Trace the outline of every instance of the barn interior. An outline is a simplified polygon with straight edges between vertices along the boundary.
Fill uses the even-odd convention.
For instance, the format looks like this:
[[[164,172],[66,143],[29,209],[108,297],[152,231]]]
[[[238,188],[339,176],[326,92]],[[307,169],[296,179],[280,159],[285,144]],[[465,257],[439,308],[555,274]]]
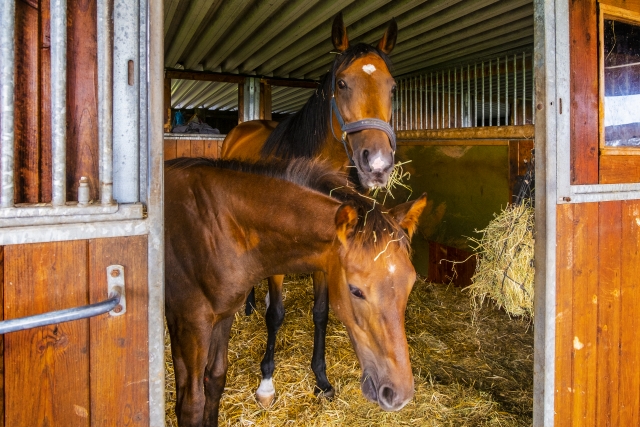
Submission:
[[[335,54],[330,37],[333,18],[341,11],[351,43],[377,43],[392,17],[398,22],[398,40],[390,56],[398,89],[394,95],[392,124],[398,139],[396,158],[402,165],[409,190],[398,187],[386,201],[390,205],[426,192],[430,201],[412,242],[414,267],[424,280],[417,283],[414,303],[424,304],[429,295],[465,319],[469,328],[493,330],[477,346],[493,346],[501,340],[519,342],[523,353],[510,355],[498,370],[489,368],[483,371],[484,379],[466,375],[441,375],[435,358],[424,357],[416,369],[431,372],[420,377],[431,384],[459,384],[486,395],[509,419],[487,414],[485,418],[455,418],[454,425],[530,425],[532,413],[533,341],[530,323],[511,318],[491,304],[472,309],[468,293],[459,290],[470,284],[476,265],[468,237],[474,237],[517,195],[532,157],[534,134],[534,80],[532,64],[534,22],[532,0],[370,0],[366,1],[268,0],[207,1],[195,0],[165,0],[164,18],[165,80],[165,159],[186,156],[218,156],[225,134],[238,123],[254,119],[280,120],[301,109],[323,75],[329,71]],[[275,421],[255,406],[247,408],[232,403],[227,422],[266,425]],[[497,386],[509,366],[523,370],[506,382],[513,385],[511,391]],[[515,393],[526,394],[526,404],[499,397]],[[451,327],[441,334],[455,338],[442,347],[454,348],[456,329]],[[255,321],[257,331],[264,329],[259,307]],[[498,315],[494,329],[481,322]],[[474,350],[465,344],[457,357]],[[452,372],[470,372],[453,363]],[[434,283],[454,285],[450,288],[433,288]],[[249,320],[238,318],[236,323],[248,327]],[[287,337],[277,343],[280,349],[287,346]],[[441,302],[454,295],[452,304]],[[283,400],[275,405],[294,405]],[[236,335],[249,339],[239,329]],[[289,367],[295,360],[284,359]],[[188,122],[197,116],[196,125]],[[437,310],[437,305],[424,310]]]

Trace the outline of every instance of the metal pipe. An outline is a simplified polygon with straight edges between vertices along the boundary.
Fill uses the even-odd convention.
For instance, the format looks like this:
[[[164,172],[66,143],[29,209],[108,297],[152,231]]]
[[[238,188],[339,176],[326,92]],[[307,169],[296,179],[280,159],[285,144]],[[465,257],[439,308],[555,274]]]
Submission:
[[[63,206],[66,202],[66,85],[67,75],[66,64],[67,42],[67,22],[66,17],[67,7],[66,0],[51,0],[51,48],[51,117],[53,178],[52,199],[53,206]]]
[[[14,332],[60,323],[92,317],[109,312],[119,305],[122,295],[122,287],[115,287],[107,300],[97,303],[91,304],[84,306],[50,312],[37,315],[2,321],[0,323],[0,334],[5,334],[10,332]]]
[[[423,121],[423,98],[425,94],[424,92],[423,75],[420,75],[420,128],[422,129],[426,128],[426,126]]]
[[[478,81],[477,76],[477,63],[474,63],[474,127],[477,127],[478,105],[478,96],[477,85]]]
[[[431,86],[430,95],[430,124],[429,128],[433,130],[433,116],[434,112],[433,105],[433,93],[434,95],[433,86],[433,73],[430,73],[430,88]]]
[[[522,125],[526,124],[526,69],[525,54],[523,51],[522,58],[522,83],[523,87],[522,92],[522,106],[523,110],[522,115]],[[516,54],[514,54],[514,65],[516,61]],[[533,110],[532,108],[532,118],[533,116]]]
[[[500,126],[500,118],[501,102],[500,98],[501,92],[501,88],[500,69],[499,71],[500,65],[500,59],[498,56],[497,61],[497,113],[497,126]]]
[[[514,90],[513,109],[513,113],[514,117],[513,124],[516,125],[518,124],[517,98],[517,68],[516,55],[514,54],[513,62],[514,74],[513,80]],[[524,103],[524,98],[523,101]],[[523,123],[524,125],[524,120]]]
[[[457,127],[457,106],[458,102],[457,91],[457,68],[454,68],[454,127]]]
[[[439,74],[440,73],[436,72],[436,92],[435,96],[436,100],[436,129],[440,129],[440,123],[439,116],[440,112],[439,101]]]
[[[113,205],[113,61],[113,42],[111,1],[99,1],[97,3],[97,43],[98,79],[98,101],[99,105],[98,126],[100,151],[99,160],[100,168],[99,172],[100,190],[100,200],[103,205]]]
[[[485,119],[485,91],[484,70],[484,60],[481,64],[482,84],[482,108],[481,113],[482,111],[482,118],[481,116],[482,122],[482,127],[484,127]]]
[[[411,131],[413,128],[413,105],[414,103],[412,89],[412,79],[408,77],[407,81],[408,87],[408,100],[407,98],[408,106],[408,126]]]
[[[492,114],[493,108],[492,104],[493,98],[493,84],[492,80],[493,76],[492,69],[492,61],[490,58],[489,63],[489,115],[489,126],[493,126],[492,118]]]
[[[447,74],[448,84],[447,96],[448,100],[447,104],[448,104],[447,126],[447,127],[451,129],[451,69],[449,69]],[[444,106],[444,101],[443,104]]]
[[[508,56],[505,56],[505,125],[508,125],[509,115],[509,79],[508,60]],[[514,87],[514,99],[515,97],[516,91],[515,84]],[[514,73],[515,71],[515,66],[514,68]]]
[[[471,114],[471,89],[470,68],[470,64],[468,64],[467,67],[467,114],[468,118],[467,123],[468,127],[472,127]]]
[[[0,57],[2,57],[2,64],[0,70],[0,134],[2,155],[1,159],[2,177],[2,184],[0,207],[5,208],[13,207],[14,203],[14,140],[15,136],[14,129],[14,77],[15,55],[15,0],[0,0],[1,11],[0,34]]]

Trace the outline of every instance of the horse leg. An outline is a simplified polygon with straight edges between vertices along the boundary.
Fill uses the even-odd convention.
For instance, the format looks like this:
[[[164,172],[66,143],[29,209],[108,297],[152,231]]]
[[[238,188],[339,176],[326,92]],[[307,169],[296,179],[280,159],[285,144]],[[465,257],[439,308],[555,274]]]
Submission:
[[[326,331],[328,320],[329,307],[328,300],[328,289],[325,276],[323,272],[316,272],[313,274],[314,296],[313,318],[314,324],[314,346],[311,366],[316,378],[316,385],[315,394],[330,398],[335,395],[335,391],[329,382],[326,375],[325,348]]]
[[[282,298],[282,285],[284,278],[283,274],[268,278],[270,303],[265,316],[268,334],[265,355],[261,363],[262,381],[256,393],[257,400],[266,408],[270,406],[275,396],[275,390],[273,386],[272,377],[275,367],[274,359],[276,335],[284,319],[284,308]]]
[[[200,349],[210,347],[211,332],[212,328],[211,324],[188,322],[181,324],[173,321],[167,317],[170,334],[172,355],[174,366],[177,396],[175,410],[180,427],[192,427],[201,426],[205,401],[203,389],[203,376],[207,362],[206,353]]]
[[[250,315],[252,314],[256,306],[255,293],[255,287],[252,287],[252,288],[249,294],[246,299],[245,306],[245,315],[249,316]]]
[[[204,391],[206,399],[204,408],[203,427],[214,427],[218,426],[218,417],[220,400],[226,383],[226,377],[228,366],[228,349],[231,327],[235,318],[231,316],[220,321],[213,329],[211,336],[211,342],[208,356],[208,362],[204,376]]]

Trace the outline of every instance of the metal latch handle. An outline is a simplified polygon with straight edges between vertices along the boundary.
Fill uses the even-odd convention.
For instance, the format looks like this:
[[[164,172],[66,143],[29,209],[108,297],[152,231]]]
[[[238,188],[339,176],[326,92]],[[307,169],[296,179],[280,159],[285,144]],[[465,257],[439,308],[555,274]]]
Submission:
[[[126,312],[125,286],[124,277],[124,267],[120,265],[112,265],[107,268],[108,299],[104,301],[84,306],[61,310],[15,319],[0,321],[0,334],[19,331],[59,323],[88,318],[109,312],[113,316],[120,316]]]

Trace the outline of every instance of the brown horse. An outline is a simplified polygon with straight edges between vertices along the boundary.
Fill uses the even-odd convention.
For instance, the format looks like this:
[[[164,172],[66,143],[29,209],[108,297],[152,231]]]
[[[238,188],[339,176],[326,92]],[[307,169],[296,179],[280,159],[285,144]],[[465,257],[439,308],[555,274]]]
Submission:
[[[391,64],[387,55],[394,49],[397,36],[397,24],[393,19],[376,47],[361,43],[351,46],[341,13],[333,21],[332,40],[337,54],[330,72],[323,78],[318,88],[301,110],[279,124],[272,121],[251,121],[240,124],[229,132],[222,145],[221,158],[235,158],[253,161],[273,157],[288,159],[300,157],[327,159],[335,170],[344,170],[352,163],[362,189],[384,186],[393,168],[395,147],[395,135],[390,125],[392,106],[391,99],[397,85],[390,73]],[[333,396],[334,391],[325,374],[324,341],[328,312],[326,283],[322,273],[316,272],[313,277],[315,298],[314,309],[315,336],[312,366],[317,382],[316,392],[328,397]],[[272,378],[276,333],[284,319],[284,309],[281,298],[283,275],[269,277],[268,309],[266,318],[269,335],[262,367],[263,378]],[[258,399],[267,406],[275,394],[272,389],[260,387],[257,393]],[[255,301],[253,290],[247,302],[246,314],[251,313]]]
[[[344,175],[321,163],[301,159],[282,165],[253,165],[209,159],[178,159],[167,162],[165,176],[165,220],[166,316],[170,334],[177,389],[176,412],[180,426],[216,426],[220,399],[226,381],[228,340],[234,317],[255,282],[274,274],[323,271],[327,279],[331,306],[346,327],[362,369],[361,389],[366,398],[378,403],[384,410],[399,410],[413,397],[413,381],[404,326],[404,315],[409,294],[415,280],[415,271],[409,259],[409,241],[426,202],[426,195],[386,212],[350,188]],[[266,208],[274,203],[281,207],[276,211]]]

